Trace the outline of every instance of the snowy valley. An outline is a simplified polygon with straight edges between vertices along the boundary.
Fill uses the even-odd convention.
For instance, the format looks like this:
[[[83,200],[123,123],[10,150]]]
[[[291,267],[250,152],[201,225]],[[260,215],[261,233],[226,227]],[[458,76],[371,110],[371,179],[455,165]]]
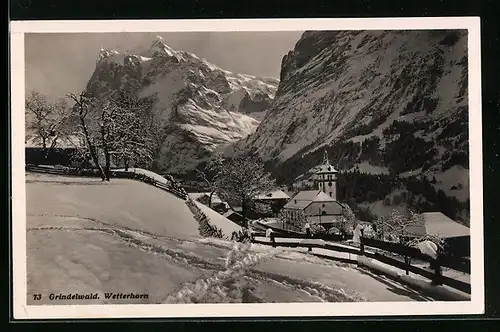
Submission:
[[[361,207],[368,207],[373,214],[382,215],[405,202],[414,209],[443,209],[439,202],[446,201],[446,212],[458,219],[468,222],[469,177],[468,142],[468,82],[467,31],[436,31],[321,31],[305,32],[292,51],[283,57],[279,87],[266,118],[252,135],[235,144],[238,149],[256,148],[269,162],[269,168],[281,184],[301,187],[308,185],[307,180],[321,160],[326,148],[333,164],[343,173],[349,172],[370,174],[374,179],[369,186],[359,177],[357,193],[348,193],[354,176],[346,174],[344,184],[339,181],[341,195],[344,201],[352,199]]]
[[[385,214],[394,208],[408,207],[417,210],[439,210],[468,224],[469,179],[468,174],[468,83],[467,34],[463,31],[319,31],[305,32],[292,50],[282,58],[280,81],[227,72],[193,54],[172,49],[159,37],[144,55],[129,55],[102,49],[96,68],[86,88],[95,95],[104,96],[119,89],[138,92],[141,96],[155,98],[154,107],[161,116],[167,131],[160,153],[156,157],[157,171],[164,171],[196,181],[193,169],[216,151],[225,151],[229,156],[235,151],[257,150],[267,162],[267,168],[281,185],[300,189],[310,186],[308,179],[322,159],[323,151],[327,150],[334,165],[340,170],[339,187],[340,198],[349,204],[367,220]],[[353,180],[359,186],[353,189]]]

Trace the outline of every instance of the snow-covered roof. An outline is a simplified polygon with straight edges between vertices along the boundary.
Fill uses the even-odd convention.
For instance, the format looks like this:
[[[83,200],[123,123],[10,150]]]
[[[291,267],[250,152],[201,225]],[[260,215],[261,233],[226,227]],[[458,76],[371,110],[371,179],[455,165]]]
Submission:
[[[80,148],[85,145],[81,137],[75,135],[64,137],[65,138],[59,137],[57,140],[54,148],[66,148],[64,149],[73,148]],[[43,146],[41,138],[36,136],[25,138],[25,148],[42,148]],[[51,147],[54,137],[51,136],[46,139],[46,147]]]
[[[284,207],[288,209],[304,209],[308,206],[313,202],[334,202],[342,206],[341,204],[331,197],[325,193],[319,190],[310,190],[306,191],[302,191],[296,194]]]
[[[420,226],[413,226],[407,230],[411,235],[420,236],[429,235],[434,236],[438,236],[444,238],[461,237],[470,235],[470,230],[468,227],[461,224],[453,220],[440,212],[428,212],[422,214],[424,221],[424,225]]]
[[[256,196],[255,199],[262,200],[285,199],[289,199],[291,197],[288,195],[283,191],[279,189],[269,193]]]
[[[321,191],[317,194],[317,195],[313,200],[313,201],[318,202],[333,202],[336,200],[334,199],[325,193]]]
[[[310,205],[312,201],[308,201],[304,200],[305,201],[299,201],[291,200],[283,207],[286,209],[297,209],[301,210],[305,209],[308,205]]]
[[[321,174],[338,173],[338,171],[330,164],[327,151],[325,149],[324,153],[324,157],[323,164],[318,166],[317,169],[316,174]]]
[[[210,193],[208,192],[203,192],[199,193],[192,193],[188,194],[192,199],[197,200],[205,196],[208,198],[210,195]],[[212,197],[212,203],[225,203],[216,195],[218,194],[213,194]]]
[[[470,236],[470,229],[467,227],[453,220],[440,212],[431,212],[422,214],[425,221],[425,226],[428,234],[435,235],[439,235],[443,237],[449,237]]]
[[[301,200],[308,201],[312,201],[318,195],[320,191],[318,190],[303,190],[305,191],[301,191],[295,195],[292,199],[295,200],[299,201]]]
[[[227,218],[228,217],[232,215],[235,215],[242,216],[241,214],[236,211],[232,210],[229,210],[224,213],[222,215]]]
[[[323,174],[338,173],[338,172],[332,165],[326,164],[325,165],[321,165],[319,166],[317,172],[316,170],[316,174]]]

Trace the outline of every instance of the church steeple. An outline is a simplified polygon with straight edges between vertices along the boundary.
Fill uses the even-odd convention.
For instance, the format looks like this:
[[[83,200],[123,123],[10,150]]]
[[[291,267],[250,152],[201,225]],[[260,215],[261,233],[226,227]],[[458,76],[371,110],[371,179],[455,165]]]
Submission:
[[[319,168],[319,169],[316,173],[318,185],[319,190],[327,194],[334,199],[336,199],[336,174],[338,173],[330,163],[326,149],[325,148],[323,160],[323,164]]]
[[[330,165],[328,157],[327,151],[325,148],[324,152],[324,156],[323,165]]]

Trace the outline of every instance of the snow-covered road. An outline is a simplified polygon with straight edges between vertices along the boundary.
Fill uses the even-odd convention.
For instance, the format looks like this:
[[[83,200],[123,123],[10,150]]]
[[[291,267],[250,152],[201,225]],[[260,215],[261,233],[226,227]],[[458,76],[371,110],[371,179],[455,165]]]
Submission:
[[[361,271],[356,267],[315,257],[297,249],[277,248],[255,244],[237,244],[222,240],[201,238],[198,234],[198,225],[183,201],[159,189],[137,181],[118,179],[103,184],[100,180],[33,174],[27,174],[27,268],[28,304],[70,304],[72,300],[52,301],[47,297],[51,294],[84,293],[99,293],[101,298],[75,303],[186,303],[239,302],[398,301],[427,300],[416,292],[382,277]],[[104,293],[131,293],[148,294],[148,298],[120,300],[104,299]],[[36,292],[43,295],[42,299],[35,302],[32,297]]]

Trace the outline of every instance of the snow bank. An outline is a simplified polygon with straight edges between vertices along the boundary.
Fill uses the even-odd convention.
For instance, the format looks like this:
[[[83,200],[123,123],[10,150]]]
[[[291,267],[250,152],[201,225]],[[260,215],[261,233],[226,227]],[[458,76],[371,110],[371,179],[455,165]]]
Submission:
[[[217,212],[213,210],[207,206],[197,201],[194,202],[202,212],[209,218],[209,222],[214,226],[222,230],[224,234],[230,239],[233,232],[238,232],[243,229],[238,225],[232,221],[226,218]]]
[[[410,275],[406,275],[404,271],[398,269],[388,265],[368,258],[364,256],[358,256],[358,265],[383,274],[395,280],[408,285],[426,293],[435,298],[459,301],[471,301],[471,295],[446,286],[436,286],[431,284],[431,281],[416,274]]]
[[[166,184],[171,184],[171,181],[168,180],[164,177],[154,172],[145,169],[139,168],[129,168],[128,171],[134,173],[142,174],[154,179],[155,180],[161,183]],[[125,171],[124,167],[121,169],[114,169],[114,171]]]

